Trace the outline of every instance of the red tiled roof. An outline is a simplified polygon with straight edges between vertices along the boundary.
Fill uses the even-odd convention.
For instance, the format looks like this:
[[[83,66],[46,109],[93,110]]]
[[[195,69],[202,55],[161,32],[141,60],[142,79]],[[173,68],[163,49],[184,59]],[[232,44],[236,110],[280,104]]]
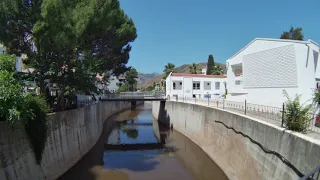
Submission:
[[[240,76],[242,75],[242,73],[238,73],[234,75],[237,76],[235,77]]]
[[[198,77],[213,78],[225,78],[228,76],[220,75],[209,75],[199,74],[195,74],[179,73],[172,73],[171,76],[180,77]]]

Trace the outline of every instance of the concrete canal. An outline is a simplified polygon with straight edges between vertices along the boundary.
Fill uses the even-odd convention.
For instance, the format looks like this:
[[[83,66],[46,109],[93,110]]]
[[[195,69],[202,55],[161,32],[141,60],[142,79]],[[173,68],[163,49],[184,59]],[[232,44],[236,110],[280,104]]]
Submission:
[[[227,179],[226,175],[220,169],[199,147],[186,137],[174,130],[170,129],[158,124],[152,117],[152,112],[151,105],[146,105],[139,106],[133,110],[129,110],[111,117],[114,121],[106,121],[103,133],[99,140],[89,153],[82,158],[79,162],[59,179],[61,180],[78,179],[82,180],[104,179],[113,180],[142,179],[140,180],[150,179],[154,180],[159,179],[175,180],[180,179],[186,180],[190,179],[199,180],[222,180]]]

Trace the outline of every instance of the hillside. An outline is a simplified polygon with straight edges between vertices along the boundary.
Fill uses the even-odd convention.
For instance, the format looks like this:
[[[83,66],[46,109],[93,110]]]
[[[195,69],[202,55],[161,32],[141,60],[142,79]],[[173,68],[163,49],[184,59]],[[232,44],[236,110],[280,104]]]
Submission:
[[[145,88],[151,85],[153,85],[154,82],[159,83],[160,83],[164,75],[165,74],[162,74],[158,75],[152,78],[148,79],[143,83],[139,83],[138,86],[139,87]],[[189,73],[189,65],[191,64],[185,64],[176,68],[178,74],[179,73]],[[221,66],[221,67],[224,71],[225,74],[226,72],[226,66],[225,64],[217,63],[217,62],[215,63]],[[201,69],[206,67],[207,63],[205,62],[206,63],[202,62],[204,63],[198,63],[198,64]]]
[[[152,79],[160,74],[156,73],[145,73],[147,74],[142,73],[138,73],[138,84],[140,85],[145,84],[148,80]]]

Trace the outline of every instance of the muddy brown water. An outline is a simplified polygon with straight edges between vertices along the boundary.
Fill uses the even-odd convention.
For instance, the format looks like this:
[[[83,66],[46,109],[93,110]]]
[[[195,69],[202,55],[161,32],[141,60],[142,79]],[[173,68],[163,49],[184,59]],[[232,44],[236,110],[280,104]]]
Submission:
[[[157,123],[152,118],[152,114],[150,105],[144,105],[138,107],[134,110],[125,111],[112,117],[116,121],[108,121],[105,125],[104,129],[112,129],[109,132],[105,130],[96,145],[72,168],[58,179],[63,180],[150,180],[180,180],[227,180],[226,176],[216,164],[195,144],[190,140],[178,132],[159,125],[161,139],[165,139],[165,143],[160,141],[155,135],[152,123]]]

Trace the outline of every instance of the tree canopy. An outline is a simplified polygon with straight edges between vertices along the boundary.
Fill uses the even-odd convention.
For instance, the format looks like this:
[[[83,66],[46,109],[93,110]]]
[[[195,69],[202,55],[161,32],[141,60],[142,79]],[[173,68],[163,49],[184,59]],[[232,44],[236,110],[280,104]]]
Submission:
[[[210,54],[208,58],[207,67],[206,75],[207,73],[207,75],[211,75],[214,69],[215,65],[214,58],[212,54]]]
[[[194,63],[190,65],[189,66],[189,73],[192,74],[198,74],[200,71],[199,65]]]
[[[165,77],[164,80],[171,72],[175,72],[176,71],[175,66],[173,63],[167,63],[169,64],[165,65],[165,67],[163,71],[165,73]]]
[[[299,27],[295,28],[294,29],[291,25],[291,29],[290,27],[289,31],[285,31],[281,34],[280,39],[284,39],[299,40],[304,40],[304,36],[302,30],[303,29]]]
[[[223,72],[221,66],[217,64],[215,64],[213,55],[211,53],[208,58],[207,66],[207,70],[206,74],[209,75],[219,75],[223,74]]]
[[[130,91],[134,91],[135,87],[135,86],[137,83],[138,73],[135,68],[132,68],[126,73],[125,78],[126,76],[126,80],[128,87],[128,88]]]
[[[60,99],[64,99],[65,94],[85,93],[86,94],[99,93],[95,85],[97,74],[108,76],[112,74],[118,75],[123,73],[129,69],[125,66],[128,62],[131,48],[130,42],[133,42],[137,36],[135,26],[132,20],[124,12],[121,8],[118,0],[61,0],[57,1],[47,0],[6,0],[0,4],[0,40],[7,48],[8,53],[13,53],[20,56],[24,52],[29,58],[24,62],[34,68],[35,79],[43,94],[48,85],[55,84],[59,87],[60,93]]]

